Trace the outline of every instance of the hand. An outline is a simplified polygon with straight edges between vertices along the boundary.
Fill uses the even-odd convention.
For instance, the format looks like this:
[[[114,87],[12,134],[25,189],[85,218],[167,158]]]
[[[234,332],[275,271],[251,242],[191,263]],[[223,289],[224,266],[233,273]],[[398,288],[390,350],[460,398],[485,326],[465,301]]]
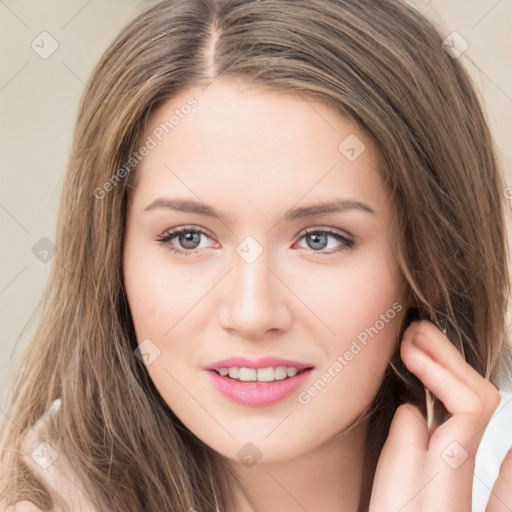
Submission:
[[[19,501],[21,502],[17,502],[14,506],[10,506],[4,509],[0,508],[0,511],[7,512],[43,512],[39,508],[32,503],[28,501]],[[1,502],[0,505],[2,505]]]
[[[418,377],[435,397],[443,403],[451,416],[440,425],[435,425],[429,436],[425,417],[420,410],[411,404],[403,404],[397,408],[385,443],[378,462],[370,503],[370,512],[471,512],[472,492],[475,458],[480,441],[489,422],[500,403],[501,397],[496,387],[465,362],[461,354],[442,332],[432,322],[424,321],[413,322],[404,333],[401,348],[401,357],[408,369]]]

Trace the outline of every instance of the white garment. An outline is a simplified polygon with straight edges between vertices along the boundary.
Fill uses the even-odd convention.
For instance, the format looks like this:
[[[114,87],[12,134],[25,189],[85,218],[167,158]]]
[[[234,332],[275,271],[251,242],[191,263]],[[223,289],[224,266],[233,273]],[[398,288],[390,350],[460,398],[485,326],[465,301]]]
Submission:
[[[57,399],[25,437],[24,443],[25,460],[39,478],[48,485],[56,505],[51,512],[58,512],[70,510],[74,512],[97,512],[83,491],[83,487],[75,475],[69,462],[52,447],[50,442],[46,443],[46,430],[49,424],[58,422],[58,414],[62,405],[61,399]],[[512,449],[512,391],[501,389],[500,393],[502,397],[501,402],[488,425],[482,439],[476,456],[473,486],[473,501],[472,512],[484,512],[490,497],[492,488],[498,476],[501,465],[508,451]]]
[[[489,501],[492,489],[498,476],[501,465],[509,450],[512,450],[512,391],[501,389],[500,392],[502,398],[501,402],[488,425],[479,446],[475,461],[475,465],[473,485],[473,491],[472,512],[484,512]]]

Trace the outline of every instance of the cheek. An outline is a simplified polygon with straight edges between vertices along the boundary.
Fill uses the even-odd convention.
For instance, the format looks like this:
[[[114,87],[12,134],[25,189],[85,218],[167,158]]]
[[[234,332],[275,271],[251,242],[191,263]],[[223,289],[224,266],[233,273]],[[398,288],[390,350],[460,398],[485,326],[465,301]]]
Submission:
[[[191,341],[193,327],[188,323],[192,316],[187,316],[193,306],[204,293],[200,280],[194,278],[179,265],[170,265],[168,260],[169,256],[162,247],[160,255],[154,250],[150,252],[127,250],[124,260],[125,270],[125,286],[138,344],[151,354],[151,361],[146,370],[154,384],[166,402],[174,409],[181,411],[190,408],[190,397],[177,382],[187,382],[187,366],[193,354]]]
[[[384,246],[381,251],[376,250],[359,253],[352,263],[340,268],[331,278],[336,286],[325,287],[325,293],[315,295],[317,301],[312,308],[322,312],[320,316],[331,332],[323,330],[326,334],[320,337],[324,351],[327,357],[320,376],[319,390],[326,381],[331,392],[323,393],[318,403],[328,408],[329,400],[336,400],[342,397],[346,407],[354,411],[368,405],[382,383],[382,378],[397,344],[400,324],[405,311],[404,298],[404,282],[398,269],[387,256]]]
[[[393,309],[385,320],[390,320],[383,329],[380,321],[378,327],[387,333],[391,330],[390,326],[398,323],[398,313],[403,309],[404,291],[404,281],[394,259],[390,258],[389,252],[384,240],[380,244],[376,243],[363,247],[349,256],[337,266],[324,267],[317,270],[313,278],[293,280],[294,289],[311,311],[316,314],[320,322],[315,322],[321,338],[327,340],[330,345],[342,348],[347,341],[356,337],[367,328],[372,326],[396,303],[400,304]],[[302,274],[309,275],[305,268]]]
[[[394,272],[386,266],[376,261],[372,265],[362,266],[359,272],[354,272],[346,276],[344,293],[340,300],[343,308],[338,313],[338,330],[343,334],[343,338],[358,339],[364,343],[365,333],[369,336],[379,338],[381,343],[386,343],[387,339],[393,334],[393,330],[399,319],[398,313],[403,310],[401,287],[401,282]]]
[[[359,272],[349,277],[348,285],[351,289],[351,299],[346,304],[346,312],[343,316],[347,324],[351,326],[350,333],[350,339],[355,340],[362,348],[360,355],[362,360],[367,360],[370,370],[381,372],[396,346],[400,322],[405,311],[404,300],[404,282],[402,276],[393,260],[390,260],[384,248],[381,252],[376,251],[361,268]]]
[[[146,337],[158,339],[166,339],[166,334],[186,315],[192,304],[200,298],[203,283],[192,277],[190,272],[178,265],[169,265],[169,256],[164,248],[154,248],[150,251],[132,251],[128,245],[124,259],[125,287],[138,340]]]

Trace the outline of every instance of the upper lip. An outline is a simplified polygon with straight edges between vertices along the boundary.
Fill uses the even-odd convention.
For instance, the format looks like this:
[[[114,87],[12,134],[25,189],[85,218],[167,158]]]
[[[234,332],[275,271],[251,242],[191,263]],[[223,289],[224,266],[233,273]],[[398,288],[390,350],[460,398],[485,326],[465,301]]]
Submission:
[[[258,369],[259,368],[276,367],[281,366],[290,367],[294,367],[298,369],[313,368],[312,364],[276,357],[267,356],[254,360],[243,357],[233,357],[217,361],[206,367],[205,370],[219,370],[220,368],[241,367]]]

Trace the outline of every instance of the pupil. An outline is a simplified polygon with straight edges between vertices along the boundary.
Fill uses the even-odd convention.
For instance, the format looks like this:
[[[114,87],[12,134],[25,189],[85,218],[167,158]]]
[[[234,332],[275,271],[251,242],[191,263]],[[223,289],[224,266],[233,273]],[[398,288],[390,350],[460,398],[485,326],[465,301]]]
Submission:
[[[199,233],[187,232],[189,233],[184,233],[180,235],[180,243],[184,248],[189,249],[193,249],[197,247],[199,241],[200,235]]]
[[[308,241],[308,246],[313,249],[324,249],[327,243],[327,235],[325,234],[312,233],[311,235],[310,233],[308,240],[309,240],[313,240],[312,244],[311,245]]]

